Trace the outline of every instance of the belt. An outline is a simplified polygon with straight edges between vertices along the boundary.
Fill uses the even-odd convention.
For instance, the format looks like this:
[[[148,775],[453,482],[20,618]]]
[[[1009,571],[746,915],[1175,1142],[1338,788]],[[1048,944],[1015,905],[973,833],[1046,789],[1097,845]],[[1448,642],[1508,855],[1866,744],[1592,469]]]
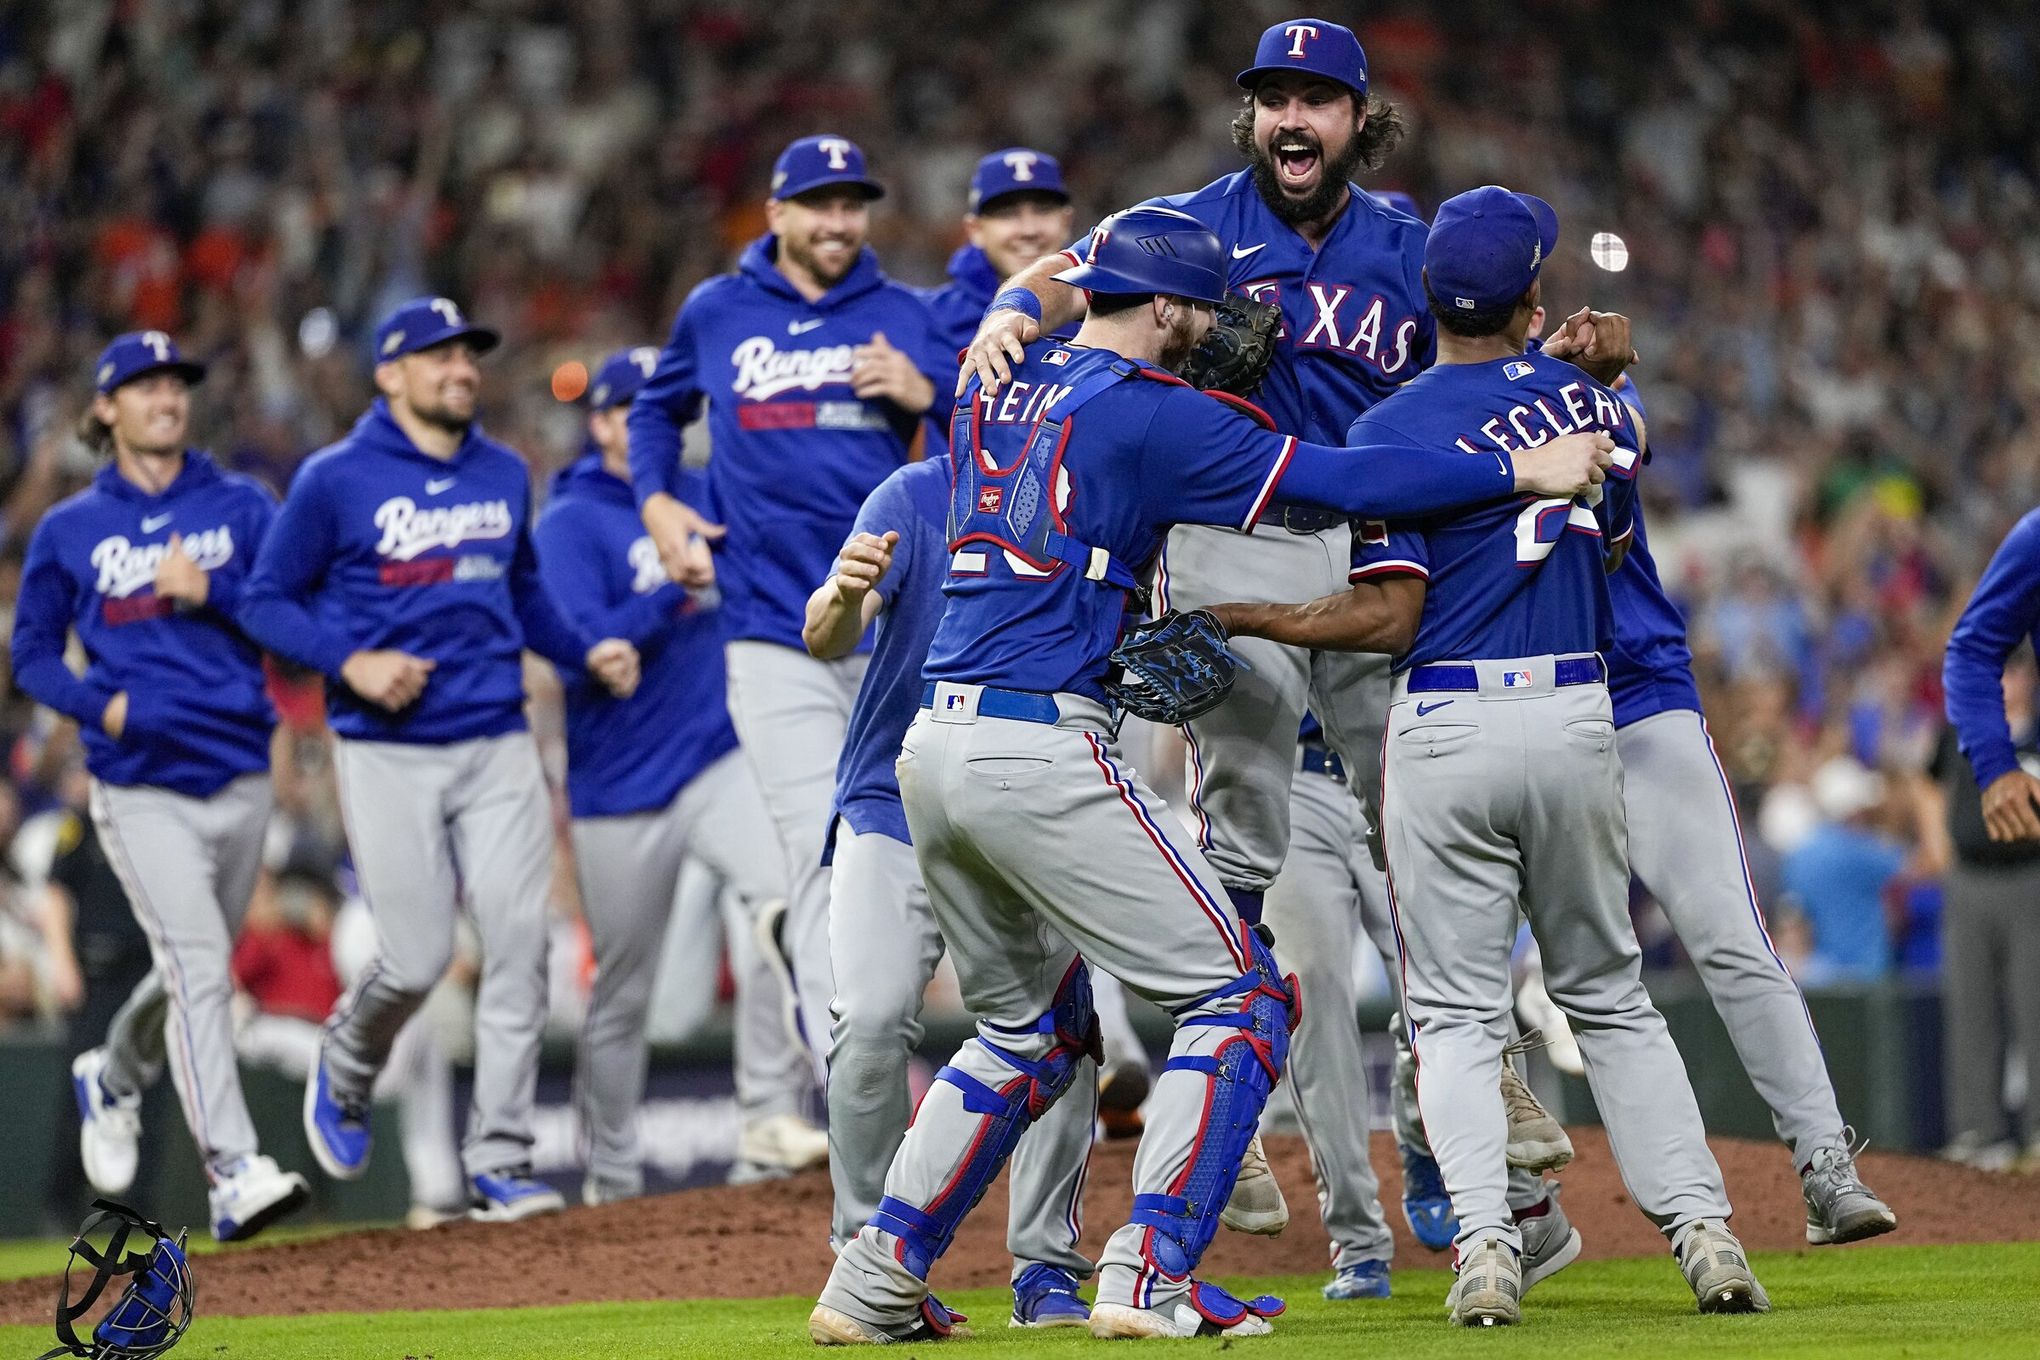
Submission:
[[[1301,772],[1322,775],[1344,785],[1347,781],[1346,771],[1338,754],[1321,745],[1306,743],[1299,746],[1298,768]]]
[[[1409,693],[1431,693],[1444,692],[1471,693],[1480,691],[1479,671],[1472,663],[1448,662],[1426,664],[1414,668],[1406,675],[1405,690]],[[1556,687],[1606,683],[1606,664],[1599,655],[1562,658],[1554,663],[1552,684]]]
[[[1331,528],[1345,521],[1347,517],[1337,512],[1311,507],[1293,506],[1284,506],[1280,521],[1283,527],[1292,534],[1305,535]]]
[[[985,686],[979,689],[977,712],[979,716],[1054,725],[1061,719],[1059,707],[1053,695],[1035,692],[1018,691]],[[920,706],[932,709],[936,701],[937,682],[927,682]]]

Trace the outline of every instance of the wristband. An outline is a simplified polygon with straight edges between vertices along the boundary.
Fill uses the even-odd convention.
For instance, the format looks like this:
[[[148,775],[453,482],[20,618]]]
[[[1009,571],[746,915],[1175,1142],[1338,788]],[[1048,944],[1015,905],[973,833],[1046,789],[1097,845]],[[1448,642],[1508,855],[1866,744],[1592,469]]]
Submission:
[[[1022,287],[1008,287],[996,295],[987,309],[986,315],[1001,310],[1012,310],[1020,312],[1039,325],[1042,320],[1042,310],[1039,298],[1029,289]]]

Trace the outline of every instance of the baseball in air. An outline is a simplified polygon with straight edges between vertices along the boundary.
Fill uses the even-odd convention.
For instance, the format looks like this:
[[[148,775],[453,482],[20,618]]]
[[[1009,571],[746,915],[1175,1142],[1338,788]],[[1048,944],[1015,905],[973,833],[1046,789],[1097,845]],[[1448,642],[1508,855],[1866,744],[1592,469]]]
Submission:
[[[1621,237],[1611,232],[1597,232],[1592,236],[1589,246],[1590,255],[1594,263],[1601,268],[1610,272],[1620,272],[1627,268],[1630,254],[1628,247]]]

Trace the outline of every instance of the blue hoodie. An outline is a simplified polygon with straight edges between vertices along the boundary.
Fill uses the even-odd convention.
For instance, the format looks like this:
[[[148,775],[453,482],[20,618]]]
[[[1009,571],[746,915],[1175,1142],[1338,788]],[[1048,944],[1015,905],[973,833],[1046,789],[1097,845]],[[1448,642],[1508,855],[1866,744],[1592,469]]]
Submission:
[[[91,773],[108,784],[155,786],[206,798],[237,777],[268,769],[273,712],[265,690],[259,650],[233,622],[246,577],[276,513],[274,498],[257,481],[221,471],[206,454],[187,450],[182,471],[160,495],[151,495],[106,465],[87,488],[56,506],[37,524],[28,548],[14,626],[12,653],[17,683],[34,698],[79,722]],[[173,533],[209,576],[207,604],[187,610],[154,595],[154,576]],[[116,742],[100,727],[104,707],[121,690],[128,692],[128,714],[122,739]],[[64,664],[67,631],[75,628],[89,663],[81,678]]]
[[[520,456],[471,427],[450,461],[434,458],[415,447],[379,397],[347,435],[302,464],[247,585],[239,617],[249,635],[272,651],[326,675],[329,718],[336,734],[353,739],[443,744],[524,730],[521,651],[528,646],[561,667],[579,667],[596,638],[560,619],[541,584],[529,534],[531,499],[528,472]],[[398,649],[437,662],[420,698],[395,715],[357,697],[340,678],[342,664],[355,650]]]
[[[2006,536],[1993,555],[1953,631],[1945,652],[1943,675],[1946,715],[1956,730],[1963,755],[1970,761],[1979,790],[2020,767],[2005,708],[2003,672],[2012,652],[2029,639],[2040,648],[2040,510],[2028,512]]]
[[[850,387],[855,348],[879,331],[936,385],[936,410],[945,406],[957,372],[954,352],[946,349],[924,304],[907,288],[886,278],[868,247],[843,281],[810,304],[776,268],[777,238],[768,234],[745,250],[737,273],[704,281],[683,304],[655,372],[630,408],[629,425],[632,480],[639,504],[656,491],[677,494],[682,431],[707,401],[713,453],[707,470],[710,505],[698,508],[729,527],[716,559],[724,636],[800,647],[806,599],[829,576],[836,555],[867,495],[907,458],[919,418],[886,401],[858,399]]]
[[[927,305],[935,321],[938,339],[954,356],[968,347],[1001,281],[989,259],[979,247],[966,243],[956,249],[948,261],[946,283],[937,287],[913,289]],[[947,407],[939,387],[936,411],[945,411]]]
[[[588,621],[597,632],[631,641],[641,651],[642,683],[631,699],[618,700],[583,670],[563,670],[568,764],[567,783],[573,817],[623,816],[664,808],[703,770],[738,746],[727,711],[722,643],[713,613],[698,609],[690,593],[670,581],[640,520],[629,484],[604,469],[599,452],[589,452],[553,477],[548,503],[534,530],[542,579],[562,615]]]

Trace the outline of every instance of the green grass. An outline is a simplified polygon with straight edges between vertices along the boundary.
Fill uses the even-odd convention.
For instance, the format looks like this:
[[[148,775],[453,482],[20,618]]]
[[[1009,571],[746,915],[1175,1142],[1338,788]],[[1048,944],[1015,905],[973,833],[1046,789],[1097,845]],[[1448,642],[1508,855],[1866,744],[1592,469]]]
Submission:
[[[1582,1263],[1551,1279],[1528,1299],[1524,1327],[1470,1334],[1448,1327],[1441,1307],[1448,1277],[1440,1270],[1397,1271],[1392,1301],[1330,1305],[1316,1295],[1323,1276],[1253,1282],[1292,1300],[1273,1338],[1235,1343],[1270,1357],[1392,1355],[1398,1360],[1471,1355],[1677,1360],[1681,1357],[2030,1357],[2040,1332],[2040,1243],[2005,1246],[1907,1247],[1763,1256],[1757,1264],[1778,1309],[1767,1317],[1701,1318],[1669,1258]],[[816,1354],[803,1335],[807,1298],[607,1304],[502,1311],[232,1319],[203,1317],[174,1354],[194,1360],[537,1360],[668,1360],[669,1356],[760,1360]],[[1082,1332],[1023,1333],[1004,1326],[1008,1294],[977,1290],[948,1300],[983,1322],[976,1337],[941,1347],[960,1356],[1005,1357],[1075,1354],[1092,1343]],[[0,1354],[32,1355],[49,1343],[38,1328],[0,1328]],[[545,1269],[539,1262],[505,1263],[508,1269]]]
[[[60,1273],[64,1269],[70,1238],[58,1239],[22,1239],[0,1240],[0,1281]],[[383,1225],[356,1223],[329,1223],[273,1227],[263,1233],[261,1242],[224,1247],[213,1240],[201,1224],[189,1241],[192,1252],[202,1255],[222,1251],[244,1251],[259,1250],[279,1242],[313,1239]]]

